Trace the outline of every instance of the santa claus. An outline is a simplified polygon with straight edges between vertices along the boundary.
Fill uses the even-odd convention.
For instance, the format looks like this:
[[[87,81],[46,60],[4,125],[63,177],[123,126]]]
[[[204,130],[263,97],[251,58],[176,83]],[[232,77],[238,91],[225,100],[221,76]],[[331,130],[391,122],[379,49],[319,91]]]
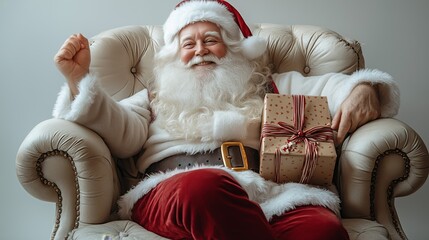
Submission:
[[[156,57],[155,80],[147,84],[148,88],[121,102],[115,102],[98,86],[96,78],[89,73],[90,52],[87,39],[79,34],[71,36],[61,48],[55,58],[58,67],[67,79],[67,84],[61,91],[54,110],[54,116],[77,122],[94,130],[102,137],[113,153],[127,155],[136,154],[143,148],[143,153],[136,162],[140,172],[146,174],[145,178],[119,200],[119,215],[125,219],[132,219],[147,229],[167,238],[176,239],[349,239],[339,219],[340,203],[334,189],[327,189],[296,183],[279,184],[264,180],[258,174],[258,155],[263,97],[269,89],[276,89],[281,93],[294,94],[323,95],[328,97],[329,107],[334,118],[332,127],[338,130],[338,141],[342,141],[346,133],[375,118],[396,115],[399,103],[399,94],[396,85],[388,74],[375,70],[361,70],[351,75],[333,73],[318,77],[305,77],[296,72],[270,75],[268,69],[263,65],[264,41],[251,36],[251,32],[235,8],[225,1],[183,1],[173,10],[164,25],[164,45]],[[222,165],[221,144],[226,141],[236,141],[242,143],[251,168],[246,171],[234,171]]]

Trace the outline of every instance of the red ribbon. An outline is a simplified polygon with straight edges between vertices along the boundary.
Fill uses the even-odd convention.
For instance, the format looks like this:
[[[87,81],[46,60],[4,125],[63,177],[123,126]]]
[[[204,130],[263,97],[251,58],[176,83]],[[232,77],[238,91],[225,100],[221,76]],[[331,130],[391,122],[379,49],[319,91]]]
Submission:
[[[316,126],[306,130],[303,129],[305,120],[304,116],[305,112],[305,95],[292,95],[294,111],[294,127],[284,122],[279,122],[276,124],[264,123],[261,136],[262,138],[269,137],[288,137],[287,143],[294,143],[305,142],[305,156],[300,183],[308,183],[314,173],[317,163],[319,154],[318,153],[318,143],[334,139],[332,129],[328,126]],[[275,181],[277,182],[280,175],[281,152],[280,145],[275,152]]]

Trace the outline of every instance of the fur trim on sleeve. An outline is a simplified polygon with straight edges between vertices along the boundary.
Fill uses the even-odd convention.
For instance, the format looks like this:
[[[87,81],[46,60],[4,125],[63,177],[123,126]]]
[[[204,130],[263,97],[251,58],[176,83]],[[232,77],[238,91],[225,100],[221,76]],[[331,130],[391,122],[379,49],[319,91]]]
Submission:
[[[67,84],[64,85],[59,93],[57,100],[54,106],[53,113],[53,117],[73,121],[77,119],[79,115],[87,112],[89,107],[92,103],[97,90],[97,83],[91,75],[87,75],[84,79],[82,79],[78,86],[79,94],[75,96],[73,101],[70,90]]]
[[[228,140],[233,139],[240,140],[246,138],[247,131],[246,118],[242,114],[232,111],[215,111],[213,117],[214,122],[213,125],[213,133],[214,139],[219,140]]]
[[[363,69],[357,71],[350,76],[350,79],[345,79],[346,82],[341,89],[336,95],[333,101],[331,112],[334,112],[339,109],[339,108],[342,103],[357,85],[363,83],[369,83],[373,85],[378,84],[378,87],[381,110],[381,117],[391,117],[395,116],[398,112],[400,103],[400,96],[399,89],[396,83],[389,74],[383,72],[376,69]]]
[[[58,95],[52,114],[54,118],[63,118],[63,120],[69,111],[70,113],[71,108],[71,104],[73,100],[71,94],[70,90],[67,84],[67,83],[62,86],[62,87]]]

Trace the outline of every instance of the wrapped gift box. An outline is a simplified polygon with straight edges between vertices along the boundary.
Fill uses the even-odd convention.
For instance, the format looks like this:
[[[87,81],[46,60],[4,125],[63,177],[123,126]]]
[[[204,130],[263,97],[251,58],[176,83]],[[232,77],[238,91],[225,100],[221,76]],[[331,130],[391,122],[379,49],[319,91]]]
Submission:
[[[275,94],[267,94],[265,99],[262,123],[261,145],[260,152],[260,175],[266,179],[281,183],[286,182],[298,182],[316,185],[326,186],[331,185],[335,167],[336,159],[336,153],[331,126],[331,119],[326,97],[320,96],[287,95]]]

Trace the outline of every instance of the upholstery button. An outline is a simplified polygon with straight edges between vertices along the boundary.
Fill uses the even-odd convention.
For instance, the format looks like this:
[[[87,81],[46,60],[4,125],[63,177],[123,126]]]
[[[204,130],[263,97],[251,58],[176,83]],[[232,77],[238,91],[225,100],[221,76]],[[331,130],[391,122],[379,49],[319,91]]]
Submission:
[[[304,71],[305,75],[306,74],[310,73],[310,67],[309,66],[305,66]]]
[[[103,240],[113,240],[113,237],[109,235],[104,235],[102,239]]]
[[[120,232],[119,235],[120,239],[125,238],[123,237],[127,237],[130,235],[128,233],[124,232]]]
[[[130,71],[132,71],[130,72],[134,74],[138,72],[137,71],[136,67],[132,67]]]

